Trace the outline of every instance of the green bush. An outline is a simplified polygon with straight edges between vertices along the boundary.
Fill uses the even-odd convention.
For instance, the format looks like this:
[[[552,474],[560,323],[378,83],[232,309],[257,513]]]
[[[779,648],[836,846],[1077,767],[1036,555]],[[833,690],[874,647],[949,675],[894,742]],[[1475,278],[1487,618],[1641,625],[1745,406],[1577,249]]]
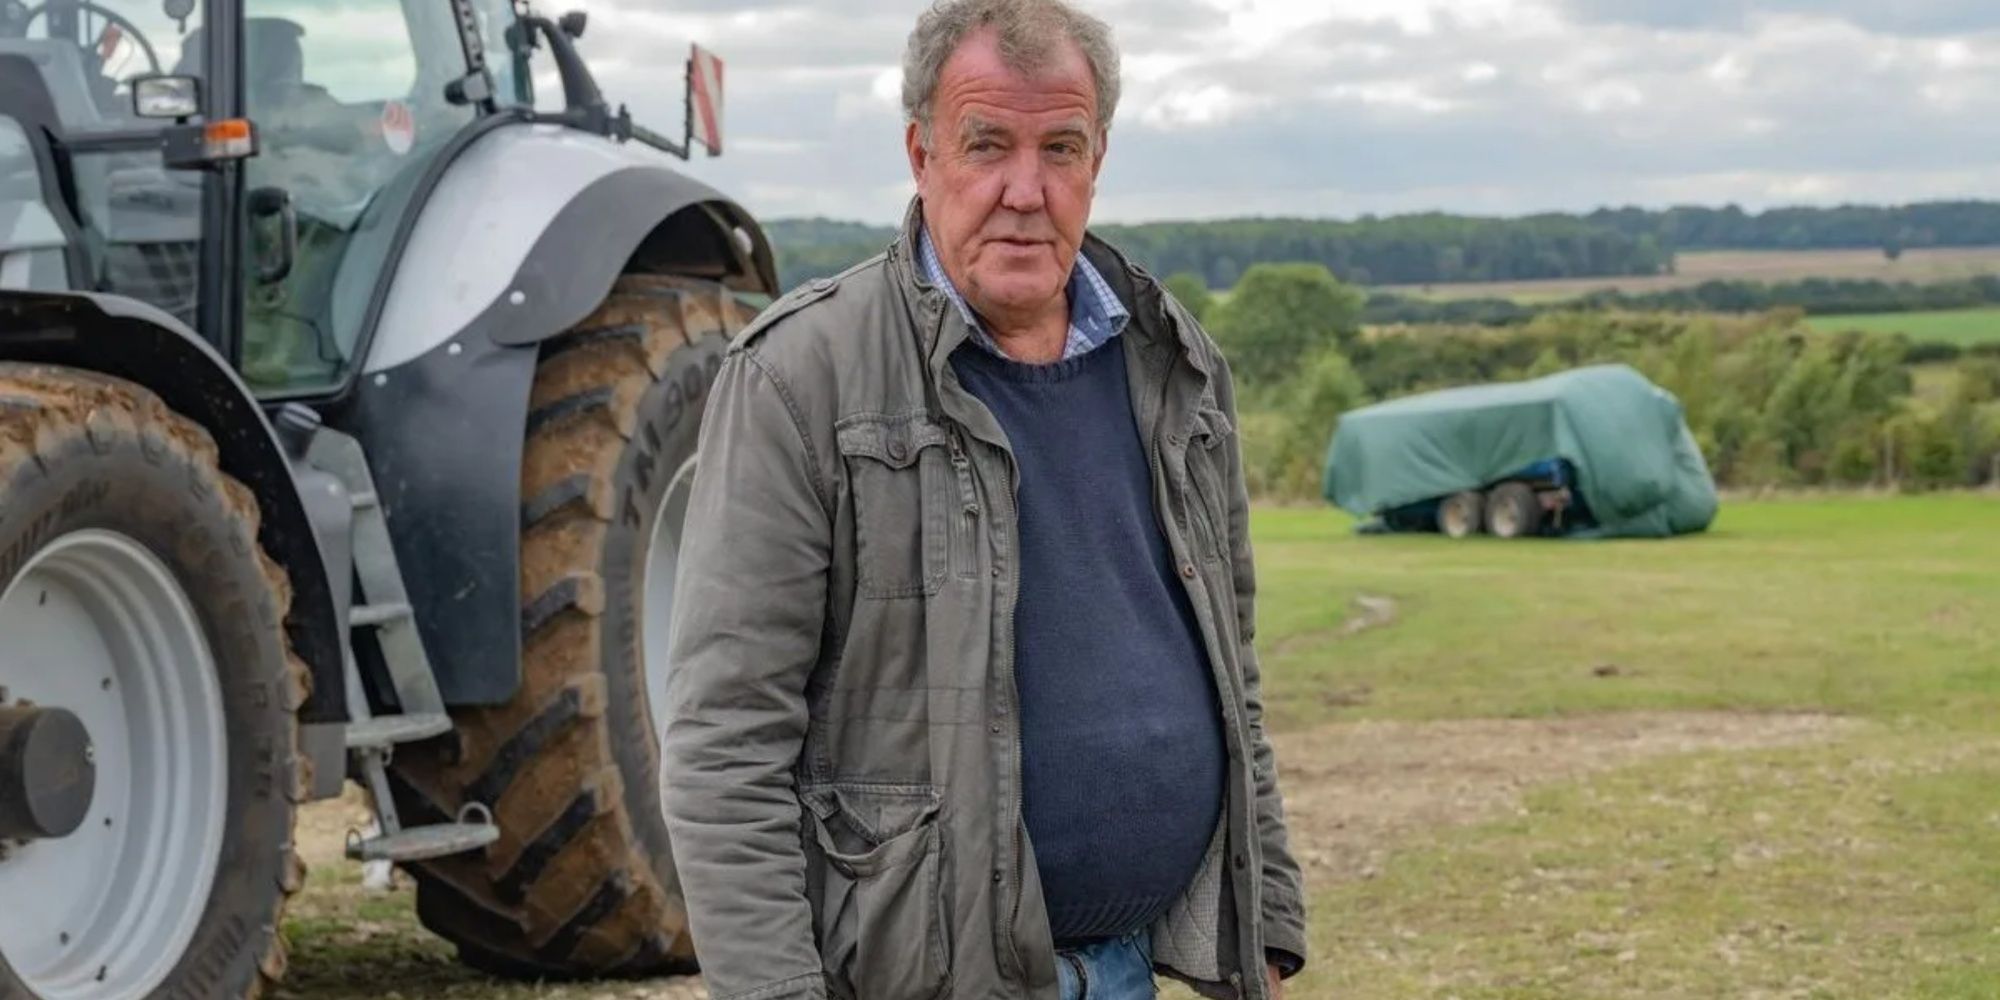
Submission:
[[[1338,281],[1325,267],[1309,264],[1261,264],[1251,267],[1226,301],[1212,309],[1206,326],[1227,356],[1249,396],[1275,388],[1321,351],[1347,346],[1358,335],[1362,293]]]
[[[1164,283],[1165,288],[1199,322],[1206,323],[1214,304],[1214,296],[1202,277],[1189,271],[1169,276]]]

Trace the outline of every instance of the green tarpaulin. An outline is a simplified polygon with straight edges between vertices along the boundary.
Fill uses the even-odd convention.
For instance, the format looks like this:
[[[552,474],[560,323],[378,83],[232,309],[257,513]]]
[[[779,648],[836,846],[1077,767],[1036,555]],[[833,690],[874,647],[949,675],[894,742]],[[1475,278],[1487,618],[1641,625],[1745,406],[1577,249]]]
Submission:
[[[1706,530],[1719,508],[1713,480],[1675,398],[1626,365],[1583,368],[1531,381],[1460,388],[1407,397],[1352,411],[1342,417],[1329,450],[1324,480],[1326,499],[1364,518],[1463,491],[1485,488],[1528,466],[1551,459],[1567,459],[1575,468],[1579,493],[1598,524],[1580,535],[1603,537],[1658,537]]]

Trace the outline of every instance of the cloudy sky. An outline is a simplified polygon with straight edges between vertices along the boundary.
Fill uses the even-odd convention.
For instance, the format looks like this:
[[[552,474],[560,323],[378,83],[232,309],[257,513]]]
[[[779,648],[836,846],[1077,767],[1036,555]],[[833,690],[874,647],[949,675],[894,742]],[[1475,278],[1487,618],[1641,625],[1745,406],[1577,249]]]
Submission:
[[[1276,214],[1338,217],[1429,209],[1490,213],[1588,209],[1600,205],[1878,203],[1965,196],[2000,197],[2000,0],[1083,0],[1114,26],[1125,53],[1126,97],[1116,120],[1096,215],[1101,222]],[[690,40],[699,40],[727,58],[728,155],[694,169],[765,217],[815,214],[873,222],[893,222],[911,193],[897,102],[901,46],[923,0],[591,0],[586,49],[613,99],[629,102],[641,119],[677,132],[682,96],[676,68]]]

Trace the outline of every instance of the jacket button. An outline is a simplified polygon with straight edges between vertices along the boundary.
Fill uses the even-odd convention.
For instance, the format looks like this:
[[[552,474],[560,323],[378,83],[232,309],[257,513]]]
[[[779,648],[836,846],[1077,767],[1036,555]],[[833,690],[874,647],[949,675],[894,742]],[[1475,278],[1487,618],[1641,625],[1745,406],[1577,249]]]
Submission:
[[[1189,563],[1181,566],[1181,575],[1188,580],[1193,580],[1196,576],[1196,569],[1193,564]]]
[[[1247,859],[1245,854],[1239,852],[1234,855],[1233,861],[1234,865],[1237,869],[1244,869],[1247,865]]]
[[[1003,575],[1003,571],[1001,567],[996,566],[991,569],[991,576],[997,579]]]
[[[1003,874],[1001,870],[995,869],[992,873],[991,879],[994,884],[1000,884],[1003,880]]]
[[[996,735],[1001,733],[1004,727],[998,722],[992,722],[989,727],[991,732]]]
[[[908,452],[907,448],[902,441],[894,441],[889,444],[887,450],[889,456],[893,461],[901,462],[907,458]]]

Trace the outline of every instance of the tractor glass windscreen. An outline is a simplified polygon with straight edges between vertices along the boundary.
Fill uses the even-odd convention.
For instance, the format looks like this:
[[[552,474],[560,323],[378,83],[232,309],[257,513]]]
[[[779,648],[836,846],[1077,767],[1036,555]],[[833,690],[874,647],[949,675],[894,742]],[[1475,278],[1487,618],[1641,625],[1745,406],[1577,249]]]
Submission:
[[[168,73],[200,77],[201,4],[179,0],[52,0],[45,4],[0,3],[0,54],[23,55],[38,73],[61,134],[72,141],[98,134],[157,128],[164,123],[133,114],[130,83],[137,76]],[[87,274],[67,276],[67,286],[119,293],[152,303],[192,324],[195,320],[202,194],[199,177],[167,172],[157,151],[138,149],[127,152],[79,152],[64,160],[65,182],[73,186]],[[0,219],[18,199],[26,216],[40,217],[63,210],[20,184],[26,172],[9,167],[0,152]],[[40,100],[24,94],[0,94],[0,116],[15,100]],[[0,234],[0,253],[6,249],[5,234]]]
[[[266,205],[289,201],[296,218],[296,242],[287,260],[284,223],[275,213],[251,219],[242,372],[253,388],[268,395],[305,393],[339,385],[353,365],[363,316],[417,182],[432,156],[473,119],[474,110],[445,100],[446,84],[465,75],[463,51],[446,3],[433,0],[244,0],[245,95],[248,114],[260,129],[261,154],[247,164],[248,186]]]

